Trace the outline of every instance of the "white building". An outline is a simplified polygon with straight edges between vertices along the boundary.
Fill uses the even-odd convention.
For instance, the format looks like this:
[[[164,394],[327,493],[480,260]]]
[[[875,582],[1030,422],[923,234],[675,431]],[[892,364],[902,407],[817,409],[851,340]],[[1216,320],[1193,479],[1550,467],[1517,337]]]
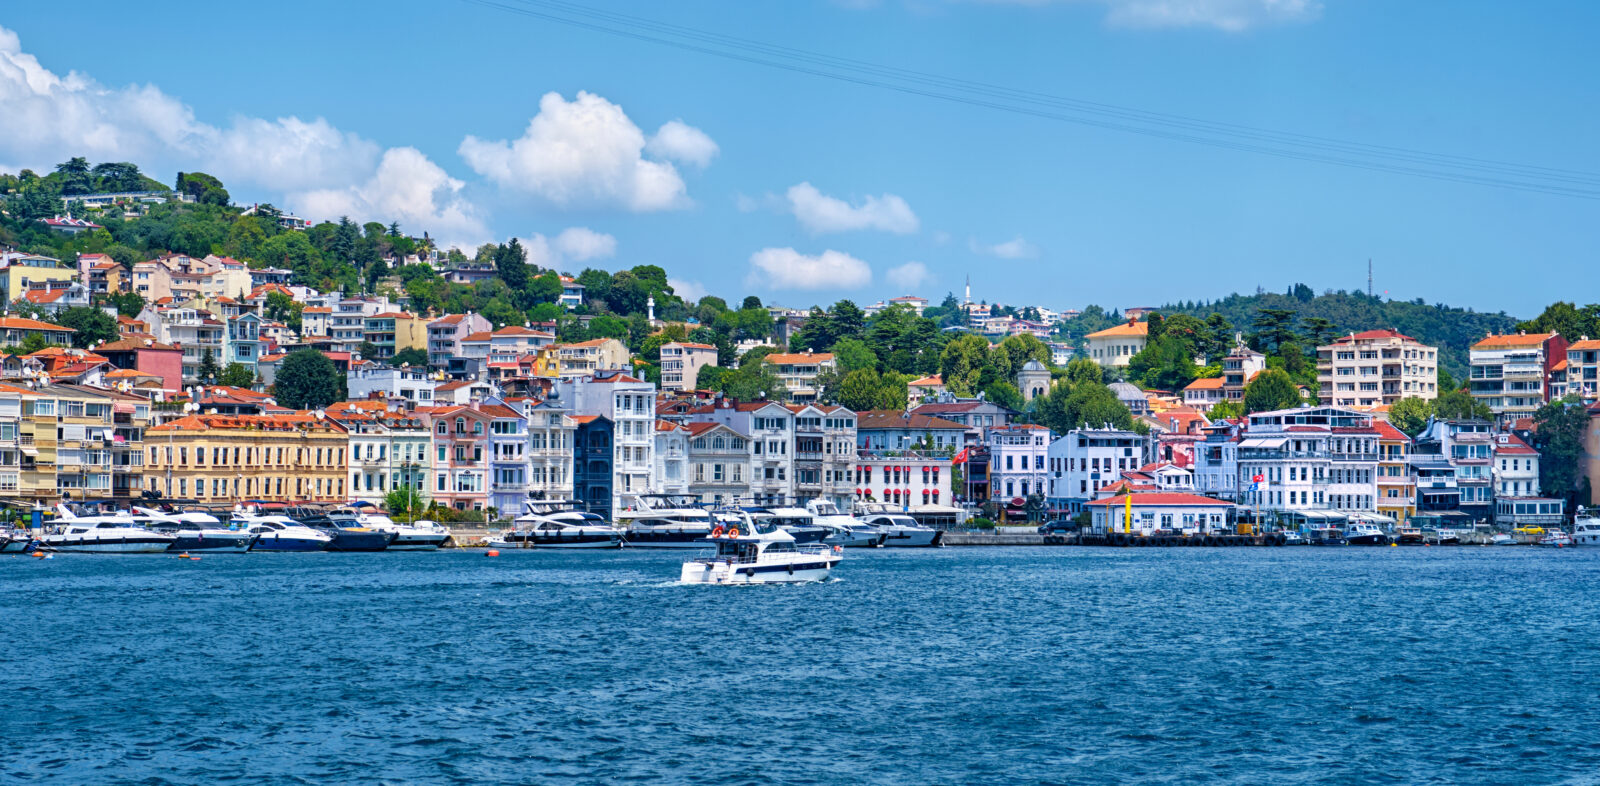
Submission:
[[[430,454],[431,436],[422,416],[406,412],[367,408],[357,404],[335,406],[328,410],[329,417],[348,430],[349,444],[350,499],[382,505],[387,494],[396,488],[408,487],[425,492],[431,465]]]
[[[1018,424],[991,429],[987,433],[989,456],[990,493],[992,498],[1001,499],[1025,498],[1033,494],[1047,494],[1047,476],[1046,461],[1049,452],[1050,432],[1046,427],[1030,424]]]
[[[556,390],[542,401],[523,399],[513,402],[521,406],[527,425],[529,466],[528,497],[538,499],[574,499],[573,474],[575,424],[567,415],[567,408]]]
[[[661,387],[665,391],[686,392],[696,389],[698,375],[703,366],[717,366],[717,351],[715,345],[684,342],[670,342],[660,346]]]
[[[690,428],[665,420],[656,420],[655,428],[654,462],[650,488],[652,493],[671,494],[690,494],[689,453]]]
[[[953,465],[951,457],[914,451],[894,455],[882,454],[861,455],[856,460],[851,479],[855,486],[856,501],[894,504],[914,508],[924,505],[951,505],[953,494]]]
[[[574,415],[604,416],[614,424],[613,459],[612,510],[622,510],[628,505],[624,502],[648,491],[654,463],[655,427],[655,385],[623,374],[613,374],[561,379],[555,387]]]
[[[1494,463],[1493,479],[1495,497],[1529,498],[1541,496],[1539,452],[1512,434],[1502,433],[1495,435],[1493,443]]]
[[[854,495],[851,468],[857,456],[856,440],[857,434],[855,412],[840,406],[807,404],[787,406],[794,413],[792,454],[794,463],[793,482],[793,496],[797,502],[818,498],[829,500],[842,507],[848,506]]]
[[[751,494],[749,481],[752,469],[751,442],[747,435],[728,425],[716,422],[697,422],[688,424],[689,436],[688,448],[690,480],[689,492],[696,495],[702,503],[720,505],[749,501]]]
[[[1181,493],[1138,493],[1097,500],[1087,504],[1091,513],[1091,531],[1098,533],[1126,533],[1138,535],[1148,535],[1159,529],[1190,534],[1217,532],[1226,529],[1227,513],[1232,503],[1197,495]]]
[[[692,414],[698,421],[720,423],[749,438],[751,445],[751,470],[749,474],[749,499],[759,505],[792,503],[795,497],[793,484],[794,456],[793,449],[795,413],[783,405],[773,401],[735,402],[720,398],[705,411]]]
[[[1130,319],[1124,324],[1085,335],[1085,347],[1089,357],[1101,366],[1118,367],[1127,366],[1131,357],[1142,351],[1147,343],[1148,327],[1147,323]]]
[[[1372,426],[1373,415],[1339,407],[1320,406],[1254,413],[1248,417],[1248,428],[1238,447],[1239,503],[1268,511],[1376,511],[1379,432]],[[1252,479],[1258,476],[1264,479],[1258,484]]]
[[[1137,432],[1107,428],[1103,429],[1076,429],[1050,443],[1047,452],[1048,472],[1046,492],[1052,506],[1065,508],[1075,512],[1081,510],[1084,503],[1094,499],[1098,489],[1120,478],[1122,472],[1138,469],[1148,463],[1153,454],[1150,440]]]
[[[1402,398],[1436,399],[1437,395],[1437,349],[1393,330],[1383,329],[1350,334],[1317,349],[1320,396],[1322,403],[1338,406],[1369,406],[1391,405]]]
[[[364,364],[351,370],[347,377],[349,400],[365,400],[377,395],[387,398],[398,398],[413,402],[421,406],[432,406],[434,402],[434,391],[439,382],[429,377],[426,368],[415,367],[401,368],[369,364]]]
[[[832,353],[804,353],[775,353],[764,356],[763,361],[771,365],[777,377],[782,383],[789,399],[797,403],[813,402],[819,393],[816,387],[816,378],[821,372],[833,369],[837,365]],[[776,397],[780,392],[774,391],[768,394]]]
[[[1236,500],[1239,487],[1238,459],[1239,429],[1235,424],[1220,422],[1205,428],[1205,441],[1195,444],[1194,467],[1196,491],[1202,495],[1230,501]]]

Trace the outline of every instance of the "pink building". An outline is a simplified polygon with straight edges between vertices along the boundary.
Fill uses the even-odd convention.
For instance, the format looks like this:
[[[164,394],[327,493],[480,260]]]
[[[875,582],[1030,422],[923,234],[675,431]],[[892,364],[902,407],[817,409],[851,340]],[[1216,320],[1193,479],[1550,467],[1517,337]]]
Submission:
[[[181,348],[157,342],[152,338],[130,338],[102,344],[92,350],[120,369],[135,370],[147,375],[159,376],[162,380],[164,389],[175,392],[181,390],[183,378],[183,352]]]
[[[416,412],[423,415],[431,435],[433,479],[428,490],[432,500],[459,510],[482,510],[488,506],[488,465],[490,416],[466,406],[445,406],[431,408],[417,407]]]

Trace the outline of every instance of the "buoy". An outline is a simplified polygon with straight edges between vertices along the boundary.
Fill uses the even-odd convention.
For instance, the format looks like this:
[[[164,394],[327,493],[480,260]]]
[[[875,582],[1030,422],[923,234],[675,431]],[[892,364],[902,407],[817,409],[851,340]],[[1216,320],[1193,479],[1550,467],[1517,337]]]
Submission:
[[[190,559],[190,556],[188,552],[184,552],[179,555],[179,559]]]
[[[495,549],[491,549],[486,552],[486,557],[498,557],[501,553]]]
[[[1399,545],[1396,543],[1390,543],[1389,545],[1392,547],[1396,547]]]
[[[42,558],[46,556],[46,554],[40,550],[36,550],[28,555],[35,558]]]

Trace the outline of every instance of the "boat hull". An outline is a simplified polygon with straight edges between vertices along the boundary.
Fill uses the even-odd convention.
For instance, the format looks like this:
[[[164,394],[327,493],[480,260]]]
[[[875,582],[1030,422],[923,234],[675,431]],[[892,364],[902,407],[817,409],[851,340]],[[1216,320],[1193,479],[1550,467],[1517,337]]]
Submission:
[[[395,551],[433,551],[443,547],[451,536],[443,534],[409,535],[402,534],[396,536],[394,540],[389,544],[386,550]]]
[[[327,550],[328,543],[324,541],[287,536],[281,537],[274,533],[268,533],[260,536],[251,546],[251,551],[270,552],[319,552]]]
[[[639,530],[629,529],[624,537],[627,546],[635,548],[663,548],[702,549],[706,547],[710,533],[706,530],[663,530],[645,529]]]
[[[808,555],[803,559],[783,564],[743,564],[718,561],[692,561],[684,565],[680,579],[682,583],[692,584],[730,585],[735,584],[782,584],[815,582],[827,579],[831,574],[831,570],[841,560],[835,556]]]
[[[33,540],[30,536],[11,535],[3,544],[0,544],[0,553],[21,553],[26,551]]]
[[[1346,537],[1345,541],[1348,545],[1369,546],[1381,546],[1388,545],[1389,539],[1387,535],[1381,534],[1361,534]]]
[[[937,547],[942,545],[943,530],[934,530],[932,531],[889,531],[882,545],[886,547]]]
[[[149,538],[137,537],[95,540],[67,538],[53,538],[48,536],[39,542],[43,547],[54,551],[80,553],[165,553],[173,542],[173,538]]]
[[[256,536],[246,533],[205,536],[195,534],[177,534],[168,550],[174,552],[237,553],[245,553],[251,549]]]
[[[375,530],[359,529],[334,529],[326,532],[334,539],[327,545],[327,550],[343,552],[379,552],[387,550],[394,539],[393,533]]]

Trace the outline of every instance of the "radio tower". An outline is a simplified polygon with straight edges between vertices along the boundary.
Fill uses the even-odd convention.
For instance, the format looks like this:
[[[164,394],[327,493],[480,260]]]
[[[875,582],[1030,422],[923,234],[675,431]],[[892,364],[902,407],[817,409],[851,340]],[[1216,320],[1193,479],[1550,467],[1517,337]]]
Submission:
[[[1373,271],[1371,259],[1369,257],[1368,272],[1368,293],[1370,299],[1373,295]]]

